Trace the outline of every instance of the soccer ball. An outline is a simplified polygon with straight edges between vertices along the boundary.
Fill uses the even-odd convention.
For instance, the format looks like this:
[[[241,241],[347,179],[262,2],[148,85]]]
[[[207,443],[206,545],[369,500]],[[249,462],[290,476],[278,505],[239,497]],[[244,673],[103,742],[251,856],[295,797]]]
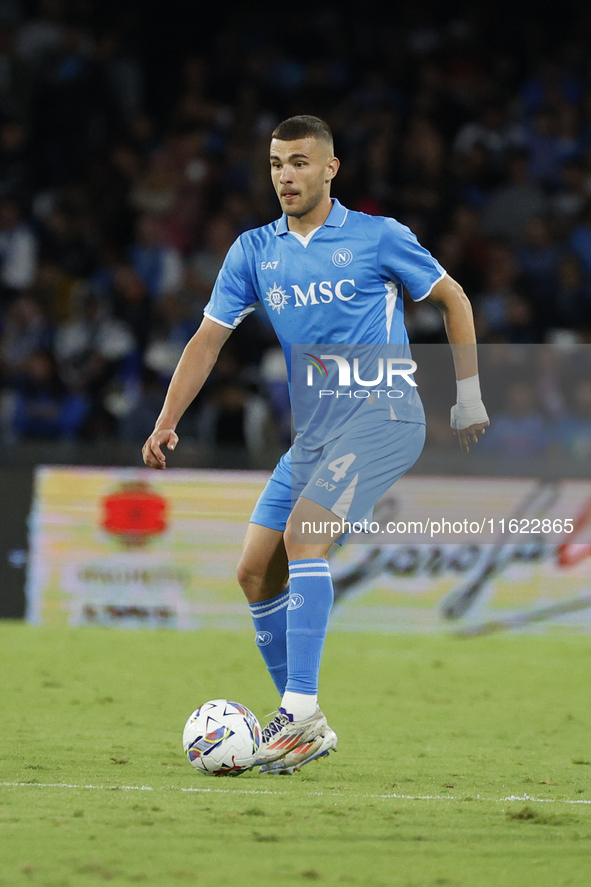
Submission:
[[[186,723],[183,733],[183,749],[193,767],[203,773],[216,776],[237,775],[251,768],[256,760],[261,741],[261,728],[256,716],[244,705],[224,699],[216,699],[205,703],[192,713]]]

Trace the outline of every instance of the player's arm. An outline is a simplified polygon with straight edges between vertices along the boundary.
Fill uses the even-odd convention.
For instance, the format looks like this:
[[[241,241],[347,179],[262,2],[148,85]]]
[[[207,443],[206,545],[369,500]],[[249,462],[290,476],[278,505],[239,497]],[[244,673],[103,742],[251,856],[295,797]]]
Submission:
[[[166,458],[161,448],[165,445],[170,450],[174,450],[179,440],[175,429],[185,411],[200,391],[216,363],[220,350],[228,338],[232,330],[206,317],[185,348],[171,380],[162,410],[156,422],[154,430],[144,445],[142,452],[144,463],[149,467],[161,469],[166,468]]]
[[[451,412],[451,423],[454,433],[458,435],[463,452],[469,452],[469,443],[476,444],[490,422],[481,398],[478,371],[476,340],[473,316],[471,305],[461,286],[447,274],[433,287],[428,300],[437,306],[442,314],[448,340],[452,349],[457,385],[457,402]]]

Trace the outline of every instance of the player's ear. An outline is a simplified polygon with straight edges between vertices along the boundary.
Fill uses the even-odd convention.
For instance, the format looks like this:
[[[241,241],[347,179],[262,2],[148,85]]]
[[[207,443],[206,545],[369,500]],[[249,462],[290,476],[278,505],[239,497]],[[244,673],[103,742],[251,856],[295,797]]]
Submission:
[[[327,170],[325,182],[326,183],[330,182],[336,175],[340,166],[340,162],[337,157],[332,157],[329,162],[327,166]]]

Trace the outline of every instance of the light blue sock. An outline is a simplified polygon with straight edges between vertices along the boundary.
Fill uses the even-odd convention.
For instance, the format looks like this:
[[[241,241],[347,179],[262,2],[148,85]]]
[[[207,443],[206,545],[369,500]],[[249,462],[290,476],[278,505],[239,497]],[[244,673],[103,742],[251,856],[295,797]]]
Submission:
[[[318,694],[318,679],[323,646],[327,631],[329,616],[334,597],[332,581],[328,561],[324,559],[307,559],[289,561],[290,587],[289,605],[287,611],[287,656],[288,670],[287,691],[308,695]]]
[[[289,599],[289,586],[285,591],[269,600],[249,605],[254,625],[256,630],[255,639],[270,675],[280,695],[284,693],[287,681],[286,615]]]

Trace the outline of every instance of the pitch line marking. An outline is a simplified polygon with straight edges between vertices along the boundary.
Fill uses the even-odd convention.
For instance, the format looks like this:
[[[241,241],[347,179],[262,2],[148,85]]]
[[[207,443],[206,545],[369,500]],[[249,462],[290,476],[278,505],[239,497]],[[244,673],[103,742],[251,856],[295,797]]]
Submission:
[[[246,789],[235,789],[188,787],[166,787],[156,788],[146,785],[139,786],[125,785],[104,785],[56,783],[0,782],[0,787],[57,788],[87,790],[120,791],[178,791],[188,793],[224,793],[254,795],[292,795],[292,792],[268,790]],[[514,795],[498,798],[489,798],[478,795],[462,797],[446,795],[422,795],[418,796],[391,793],[387,794],[367,794],[361,796],[369,799],[386,800],[391,799],[417,801],[427,801],[431,800],[460,802],[467,801],[480,801],[492,803],[501,803],[511,801],[529,801],[535,803],[557,803],[591,805],[591,799],[581,799],[538,798],[527,795],[518,796]],[[321,796],[335,794],[337,792],[309,791],[306,795]]]

